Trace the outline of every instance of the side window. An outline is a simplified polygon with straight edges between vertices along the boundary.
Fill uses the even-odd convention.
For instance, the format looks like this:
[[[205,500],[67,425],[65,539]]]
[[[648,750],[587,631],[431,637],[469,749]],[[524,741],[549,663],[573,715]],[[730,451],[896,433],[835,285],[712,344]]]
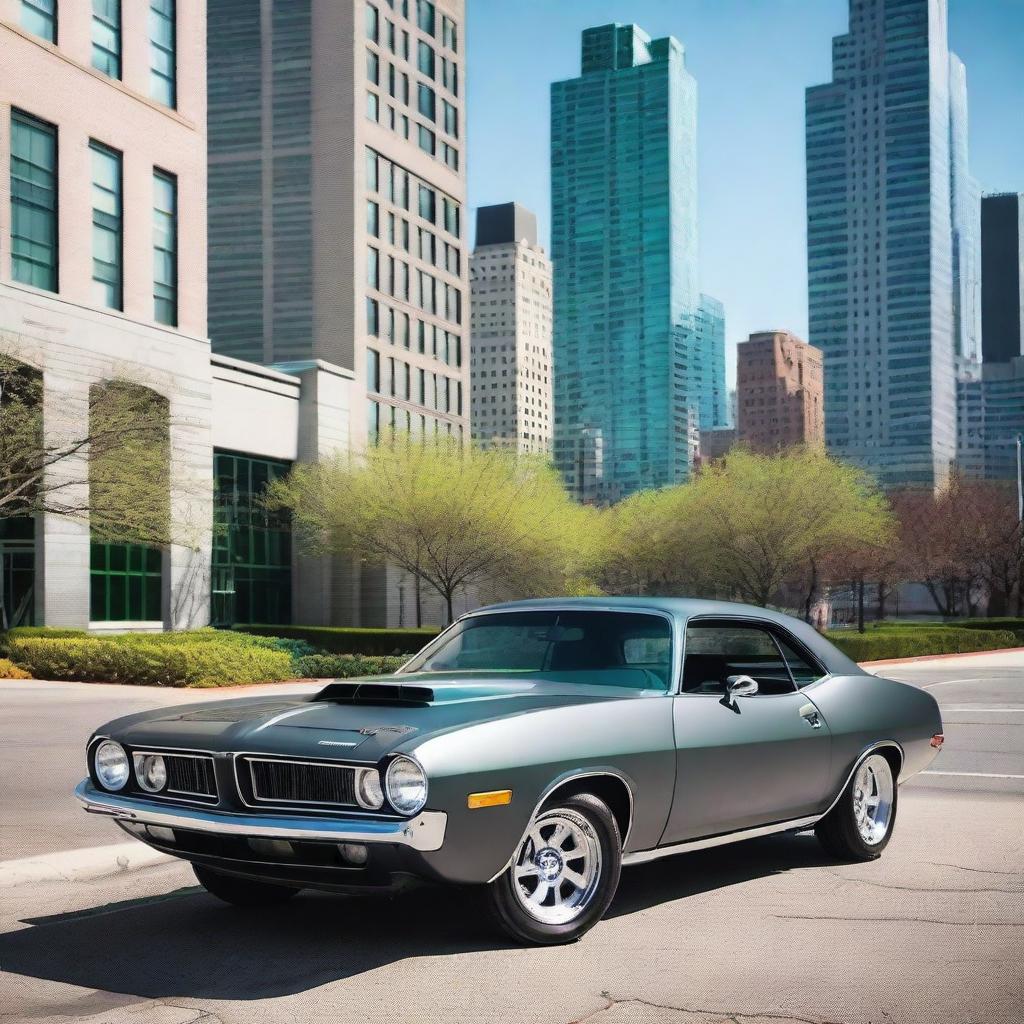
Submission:
[[[788,668],[772,635],[765,629],[741,622],[731,623],[727,621],[705,622],[699,621],[687,626],[682,688],[683,693],[724,695],[728,677],[747,674],[758,682],[760,695],[774,695],[793,692],[793,684]]]
[[[776,634],[775,638],[781,649],[797,686],[802,688],[818,680],[826,674],[824,670],[792,643],[788,641],[784,634]]]

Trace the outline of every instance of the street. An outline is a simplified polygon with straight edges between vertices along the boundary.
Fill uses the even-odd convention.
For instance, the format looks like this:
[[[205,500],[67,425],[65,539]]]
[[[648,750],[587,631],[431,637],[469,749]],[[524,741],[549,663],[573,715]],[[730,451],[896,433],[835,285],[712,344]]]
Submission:
[[[879,862],[851,865],[830,860],[811,834],[771,837],[628,868],[607,918],[575,945],[543,949],[515,948],[493,933],[468,895],[429,888],[385,901],[305,892],[287,905],[258,912],[231,910],[198,888],[187,864],[168,861],[79,880],[63,868],[21,884],[4,883],[14,863],[70,851],[67,860],[128,838],[110,823],[83,815],[70,793],[84,773],[83,746],[92,728],[119,714],[165,704],[223,698],[224,692],[0,681],[0,774],[6,785],[0,818],[0,1017],[9,1021],[168,1024],[300,1021],[519,1022],[610,1024],[747,1024],[1020,1023],[1024,1014],[1024,651],[879,666],[872,671],[928,688],[942,705],[946,746],[929,771],[902,787],[895,836]]]

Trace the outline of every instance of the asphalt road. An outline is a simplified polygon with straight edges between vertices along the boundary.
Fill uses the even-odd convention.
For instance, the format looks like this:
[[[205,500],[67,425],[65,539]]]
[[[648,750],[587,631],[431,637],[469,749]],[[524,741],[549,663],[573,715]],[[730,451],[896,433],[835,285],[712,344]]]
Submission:
[[[590,1024],[762,1024],[799,1021],[803,1024],[1021,1024],[1024,1011],[1024,653],[880,667],[877,672],[930,688],[943,707],[947,746],[930,770],[902,788],[897,832],[882,858],[872,864],[842,865],[827,858],[811,835],[781,836],[672,858],[626,870],[610,915],[577,945],[542,950],[513,948],[491,932],[472,901],[455,892],[426,890],[387,901],[304,893],[283,908],[257,913],[232,911],[198,889],[187,866],[173,862],[90,881],[44,881],[0,889],[0,1018],[7,1021],[170,1024],[301,1021],[583,1022]],[[0,776],[6,787],[0,806],[0,860],[124,841],[119,831],[78,811],[68,793],[83,773],[82,748],[91,728],[116,714],[213,694],[60,684],[0,683]]]

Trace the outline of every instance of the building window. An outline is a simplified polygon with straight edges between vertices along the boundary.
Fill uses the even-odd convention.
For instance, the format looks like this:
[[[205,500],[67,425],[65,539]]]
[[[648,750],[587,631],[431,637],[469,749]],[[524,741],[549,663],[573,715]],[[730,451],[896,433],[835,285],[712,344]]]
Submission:
[[[379,107],[380,103],[379,98],[374,92],[367,91],[367,118],[375,123],[379,122]]]
[[[369,234],[375,237],[379,237],[379,204],[371,200],[367,200],[367,230]]]
[[[92,66],[112,78],[121,79],[121,0],[92,0]]]
[[[459,209],[458,204],[453,201],[446,198],[444,201],[444,225],[446,230],[454,236],[458,237],[460,232],[459,213]]]
[[[376,443],[379,437],[380,425],[380,406],[378,402],[372,400],[367,402],[367,424],[368,440],[372,443]]]
[[[458,51],[457,32],[456,25],[454,21],[446,16],[442,18],[443,44],[444,46],[454,51]]]
[[[419,113],[432,121],[436,119],[436,102],[434,90],[428,86],[423,84],[418,84],[418,107]]]
[[[435,137],[434,133],[422,125],[418,125],[418,143],[420,148],[425,152],[432,156],[435,154]]]
[[[367,389],[372,392],[376,393],[380,393],[381,388],[380,363],[380,354],[375,350],[368,347],[366,351],[367,359]]]
[[[435,53],[432,47],[427,43],[423,41],[419,41],[417,45],[418,59],[418,70],[423,74],[433,79],[435,72]]]
[[[21,0],[21,27],[27,31],[54,44],[57,42],[57,0]]]
[[[171,108],[176,106],[176,19],[175,0],[150,0],[150,11],[149,22],[151,65],[150,84],[150,96]]]
[[[54,292],[58,290],[57,177],[57,128],[17,111],[12,111],[11,128],[11,191],[12,225],[11,229],[12,277],[16,281]]]
[[[367,262],[367,283],[369,287],[380,290],[380,264],[379,251],[373,247],[368,247]]]
[[[380,61],[378,55],[371,50],[367,50],[367,78],[373,84],[378,85],[380,76]]]
[[[371,298],[367,298],[366,308],[367,326],[367,333],[372,336],[379,336],[380,329],[379,306],[378,301]]]
[[[417,24],[420,30],[431,36],[435,35],[435,9],[433,4],[427,0],[417,0]]]
[[[97,304],[115,309],[123,308],[122,289],[122,158],[120,153],[93,141],[90,145],[92,169],[92,216],[93,296]]]
[[[376,43],[379,39],[379,12],[377,8],[371,4],[367,4],[365,10],[365,16],[366,38]]]
[[[162,582],[162,554],[160,548],[131,544],[92,544],[90,560],[90,620],[96,622],[150,622],[162,620],[161,600]]]
[[[287,474],[291,467],[288,462],[217,451],[214,455],[214,534],[211,564],[212,572],[211,621],[214,626],[228,626],[238,623],[288,624],[291,620],[291,522],[286,513],[268,510],[261,501],[269,484]]]
[[[458,137],[458,115],[456,107],[447,101],[443,101],[444,121],[444,129],[450,135],[456,138]]]
[[[177,180],[175,176],[155,169],[154,174],[154,318],[156,322],[170,326],[177,326],[178,320],[177,297],[177,262],[178,240],[177,215]]]

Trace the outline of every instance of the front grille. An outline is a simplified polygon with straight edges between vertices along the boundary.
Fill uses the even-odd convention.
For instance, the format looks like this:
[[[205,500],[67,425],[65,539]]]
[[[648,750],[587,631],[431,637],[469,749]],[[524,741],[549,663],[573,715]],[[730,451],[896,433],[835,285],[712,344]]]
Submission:
[[[259,802],[316,804],[342,806],[356,806],[355,789],[355,769],[347,766],[310,762],[301,762],[253,758],[246,758],[251,778],[253,798]]]
[[[211,756],[194,755],[164,754],[164,758],[167,771],[167,784],[165,792],[176,795],[217,798],[217,791],[213,761]]]

